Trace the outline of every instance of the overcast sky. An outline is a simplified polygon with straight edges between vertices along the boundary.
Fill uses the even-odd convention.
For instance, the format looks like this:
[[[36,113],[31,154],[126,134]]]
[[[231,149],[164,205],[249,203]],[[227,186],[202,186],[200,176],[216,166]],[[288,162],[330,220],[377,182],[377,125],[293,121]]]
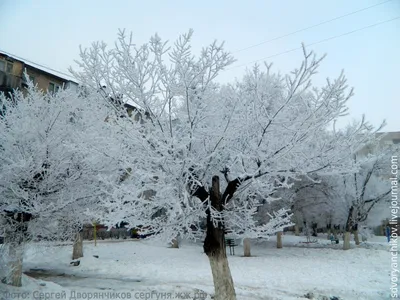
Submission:
[[[194,29],[193,48],[197,51],[214,40],[225,41],[226,49],[234,53],[237,62],[220,76],[219,81],[226,82],[241,76],[255,60],[273,62],[276,70],[287,72],[299,65],[303,54],[299,50],[287,52],[300,46],[302,42],[312,45],[307,48],[327,57],[321,67],[316,83],[321,84],[326,77],[335,77],[344,69],[350,85],[355,88],[355,95],[350,102],[350,119],[359,119],[363,113],[373,125],[378,126],[384,118],[388,124],[384,131],[400,131],[400,19],[391,20],[400,16],[400,0],[387,0],[283,1],[252,1],[248,0],[234,1],[203,0],[199,1],[152,1],[148,0],[134,1],[70,0],[66,1],[42,0],[0,0],[0,49],[29,60],[68,73],[67,69],[78,59],[79,46],[88,47],[94,41],[102,40],[109,44],[114,43],[119,27],[131,31],[137,44],[145,43],[156,32],[165,40],[173,40],[190,28]],[[315,27],[238,52],[237,51],[353,12],[353,14]],[[363,27],[367,28],[348,34]]]

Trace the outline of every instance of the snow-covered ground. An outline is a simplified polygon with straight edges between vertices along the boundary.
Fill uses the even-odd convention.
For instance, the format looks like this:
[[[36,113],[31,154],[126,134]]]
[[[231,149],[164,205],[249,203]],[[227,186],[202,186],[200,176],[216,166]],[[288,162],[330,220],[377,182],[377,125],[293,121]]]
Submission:
[[[130,293],[131,299],[156,299],[170,293],[173,299],[188,299],[189,291],[192,299],[194,295],[213,294],[213,283],[209,263],[200,243],[183,242],[180,249],[171,249],[155,241],[133,240],[117,241],[100,241],[96,247],[90,242],[85,242],[84,255],[79,266],[70,266],[72,249],[70,245],[49,248],[31,247],[27,251],[23,270],[30,276],[24,275],[22,288],[10,288],[0,283],[0,291],[8,291],[0,294],[0,299],[16,299],[16,292],[28,299],[56,299],[58,293],[65,291],[66,299],[70,299],[71,291],[75,297],[79,293],[91,293],[93,297],[102,292],[103,299],[117,297],[111,293]],[[305,238],[285,235],[283,249],[276,249],[274,237],[268,242],[252,243],[252,257],[242,257],[243,250],[241,246],[236,247],[236,256],[228,256],[237,294],[239,300],[258,299],[305,299],[306,293],[313,293],[316,299],[337,299],[356,300],[377,300],[390,299],[390,251],[384,237],[376,237],[360,246],[348,251],[340,251],[342,244],[333,245],[324,237],[320,237],[315,243],[307,244]],[[87,300],[89,294],[83,294]]]

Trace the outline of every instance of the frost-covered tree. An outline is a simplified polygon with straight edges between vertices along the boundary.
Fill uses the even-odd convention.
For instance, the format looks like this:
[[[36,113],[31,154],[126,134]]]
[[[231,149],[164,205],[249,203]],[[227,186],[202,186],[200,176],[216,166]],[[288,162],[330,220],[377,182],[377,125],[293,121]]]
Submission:
[[[308,181],[296,183],[297,187],[287,190],[286,194],[293,190],[293,197],[295,194],[295,201],[293,201],[293,211],[299,211],[303,218],[317,222],[326,221],[326,225],[332,230],[335,226],[340,226],[345,232],[344,250],[350,249],[350,233],[353,232],[356,244],[359,245],[358,230],[359,225],[367,221],[369,214],[376,204],[390,200],[391,187],[388,180],[390,168],[390,154],[399,151],[393,147],[382,146],[378,138],[364,149],[356,154],[349,153],[348,160],[352,160],[356,167],[353,171],[346,174],[340,174],[315,178],[313,182]],[[368,149],[369,154],[362,154]],[[291,196],[286,198],[291,199]]]
[[[311,228],[308,232],[314,236],[317,236],[317,229],[324,227],[332,228],[332,210],[334,209],[334,205],[332,202],[332,187],[326,179],[332,177],[328,175],[329,176],[318,176],[310,179],[304,179],[301,181],[295,183],[293,187],[285,193],[290,195],[286,198],[291,200],[292,210],[295,216],[296,226],[305,228],[306,227]]]
[[[64,90],[54,94],[42,94],[31,83],[26,95],[16,90],[11,98],[4,95],[0,95],[0,106],[5,107],[5,112],[0,118],[0,222],[5,231],[5,244],[9,247],[11,271],[5,281],[16,286],[21,285],[22,258],[24,245],[27,241],[41,239],[65,239],[76,233],[82,225],[90,220],[84,211],[88,209],[93,213],[97,210],[96,199],[104,194],[99,177],[105,174],[118,178],[120,166],[118,162],[119,144],[113,137],[118,137],[112,125],[104,121],[109,113],[103,102],[99,102],[94,98],[89,98],[70,90]]]
[[[238,233],[245,232],[247,236],[269,235],[281,230],[290,223],[290,216],[285,209],[272,214],[269,222],[260,226],[254,216],[261,201],[270,197],[278,188],[289,187],[295,181],[313,174],[328,174],[345,173],[352,168],[352,162],[344,159],[350,152],[357,151],[370,137],[371,128],[363,121],[342,131],[336,131],[326,134],[326,130],[346,112],[346,102],[352,96],[343,74],[318,89],[312,87],[311,78],[315,75],[321,60],[304,50],[304,62],[288,76],[282,76],[272,73],[269,64],[264,72],[257,67],[236,83],[222,87],[215,83],[216,76],[234,61],[217,41],[203,49],[197,58],[191,53],[190,43],[192,31],[179,37],[171,49],[156,35],[145,45],[137,46],[121,31],[115,48],[109,50],[104,43],[94,43],[91,48],[81,51],[79,71],[73,72],[81,82],[94,90],[103,85],[115,96],[122,95],[122,100],[135,106],[146,117],[143,123],[127,118],[115,120],[125,134],[130,150],[124,159],[130,171],[127,180],[117,185],[105,176],[103,188],[114,191],[111,197],[102,199],[104,206],[109,206],[109,226],[122,219],[134,227],[138,225],[171,240],[178,234],[191,237],[193,226],[206,219],[206,232],[204,250],[209,259],[215,286],[215,300],[230,300],[236,298],[225,250],[224,237],[227,230]]]
[[[334,194],[336,198],[334,200],[335,204],[338,208],[338,217],[344,221],[345,229],[345,237],[343,249],[345,250],[350,249],[350,233],[354,232],[356,244],[359,244],[358,231],[359,225],[367,220],[369,214],[376,204],[390,200],[391,186],[388,178],[390,177],[390,154],[399,151],[391,148],[375,145],[373,152],[366,156],[358,154],[350,158],[361,166],[358,170],[344,176],[331,178]]]
[[[276,192],[270,197],[276,201],[263,201],[262,205],[260,206],[256,216],[260,222],[265,222],[265,220],[269,220],[269,216],[272,212],[280,209],[289,207],[292,214],[292,220],[294,227],[295,235],[300,235],[300,230],[302,227],[302,232],[310,235],[312,234],[316,236],[316,225],[320,225],[327,223],[327,216],[331,207],[329,196],[329,190],[331,187],[324,182],[321,177],[313,175],[301,176],[292,182],[289,188],[285,187],[276,190]],[[308,228],[313,228],[313,231],[309,230],[305,230]],[[308,240],[311,236],[307,236]]]

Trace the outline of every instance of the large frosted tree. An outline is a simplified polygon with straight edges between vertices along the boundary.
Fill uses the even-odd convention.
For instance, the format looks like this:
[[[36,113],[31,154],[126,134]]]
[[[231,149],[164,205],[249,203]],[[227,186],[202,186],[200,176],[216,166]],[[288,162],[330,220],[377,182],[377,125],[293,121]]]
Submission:
[[[143,118],[143,123],[127,118],[117,119],[116,123],[126,135],[129,150],[124,158],[129,175],[124,182],[116,185],[114,181],[104,178],[104,188],[115,191],[112,197],[103,199],[103,205],[109,207],[109,225],[121,220],[127,221],[131,226],[144,225],[151,231],[172,240],[178,234],[191,236],[191,228],[205,218],[207,226],[204,250],[210,261],[215,287],[215,300],[237,299],[226,255],[224,240],[225,231],[245,232],[249,235],[268,235],[281,230],[290,223],[290,216],[284,208],[272,216],[268,223],[260,226],[254,217],[261,200],[269,200],[277,189],[290,186],[294,181],[316,174],[335,174],[348,172],[352,167],[352,162],[345,159],[349,152],[357,151],[370,137],[371,128],[363,121],[342,131],[332,129],[333,122],[346,113],[346,103],[352,95],[343,74],[318,89],[313,86],[311,80],[322,60],[304,50],[304,59],[300,66],[284,77],[274,73],[268,64],[264,71],[256,67],[235,84],[220,87],[215,81],[218,74],[234,61],[217,41],[203,49],[198,57],[192,54],[190,44],[192,31],[179,38],[171,48],[156,35],[145,45],[135,46],[131,38],[121,31],[115,48],[109,50],[104,43],[94,43],[91,48],[82,50],[78,65],[80,69],[74,72],[79,80],[94,91],[105,85],[110,96],[131,104]]]

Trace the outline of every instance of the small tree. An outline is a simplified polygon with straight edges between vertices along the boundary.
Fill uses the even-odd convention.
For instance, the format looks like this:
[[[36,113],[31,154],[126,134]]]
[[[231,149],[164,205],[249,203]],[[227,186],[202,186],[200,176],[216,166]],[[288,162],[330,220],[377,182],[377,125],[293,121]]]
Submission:
[[[26,96],[16,90],[11,99],[0,94],[0,105],[6,108],[5,113],[0,118],[0,220],[5,229],[5,242],[13,254],[10,278],[6,279],[9,284],[21,286],[22,258],[24,244],[31,239],[48,239],[71,238],[87,220],[84,213],[86,207],[95,212],[96,197],[101,196],[99,175],[111,172],[118,176],[119,166],[113,155],[118,151],[119,144],[111,138],[118,135],[113,130],[112,126],[104,122],[108,112],[103,103],[96,102],[94,98],[88,98],[70,90],[61,91],[55,94],[44,94],[30,84]],[[107,156],[102,150],[107,148]]]
[[[366,221],[370,212],[374,207],[378,203],[390,200],[391,187],[387,183],[388,176],[387,172],[390,168],[388,165],[390,161],[389,154],[389,148],[375,147],[375,153],[365,157],[359,156],[354,156],[354,161],[359,163],[361,167],[359,171],[347,175],[341,178],[337,178],[334,187],[338,196],[342,201],[342,206],[346,215],[342,216],[345,218],[345,236],[343,249],[346,250],[350,249],[350,235],[352,231],[355,237],[355,241],[358,246],[359,242],[358,231],[359,224]]]

